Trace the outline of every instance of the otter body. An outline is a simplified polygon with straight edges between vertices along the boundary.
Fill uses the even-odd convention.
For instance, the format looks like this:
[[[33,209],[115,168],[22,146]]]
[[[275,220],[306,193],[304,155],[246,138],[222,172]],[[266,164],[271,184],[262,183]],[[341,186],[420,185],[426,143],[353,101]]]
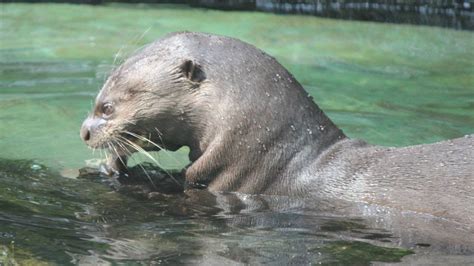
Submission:
[[[253,46],[232,38],[199,33],[179,33],[169,35],[149,45],[127,60],[111,74],[97,97],[94,111],[83,124],[80,135],[92,148],[108,148],[114,156],[109,166],[116,171],[124,171],[127,157],[134,151],[164,149],[175,150],[183,146],[189,146],[191,164],[183,171],[186,182],[191,185],[205,186],[212,191],[236,191],[241,193],[334,198],[380,205],[400,210],[425,213],[455,221],[471,227],[474,223],[474,137],[468,137],[431,144],[397,148],[373,146],[361,141],[348,139],[312,100],[292,75],[273,58]]]

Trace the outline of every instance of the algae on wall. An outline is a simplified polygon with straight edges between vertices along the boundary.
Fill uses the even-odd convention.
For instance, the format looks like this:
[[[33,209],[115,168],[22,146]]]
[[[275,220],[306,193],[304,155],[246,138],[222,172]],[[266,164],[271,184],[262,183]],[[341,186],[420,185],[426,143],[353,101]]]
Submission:
[[[378,0],[374,1],[358,0],[260,0],[189,0],[188,3],[197,6],[211,8],[224,9],[255,10],[269,12],[291,14],[303,14],[334,18],[384,22],[417,24],[439,26],[460,29],[474,30],[474,18],[473,5],[470,1],[464,0],[422,0],[418,1],[404,0]]]
[[[418,1],[398,0],[379,0],[375,1],[355,0],[313,0],[291,1],[267,0],[256,0],[256,9],[258,10],[282,13],[295,13],[308,14],[326,17],[384,22],[417,24],[439,26],[461,29],[474,30],[474,17],[473,6],[470,1],[462,0],[422,0]]]
[[[169,0],[4,0],[4,2],[48,2],[86,4],[98,5],[106,3],[116,2],[123,3],[141,3],[156,4],[160,3],[189,5],[195,7],[200,7],[225,10],[246,10],[290,14],[301,14],[342,19],[398,23],[404,23],[446,27],[467,30],[474,30],[474,19],[473,4],[468,0],[421,0],[417,1],[407,0],[378,0],[374,1],[360,0],[175,0],[177,1]]]

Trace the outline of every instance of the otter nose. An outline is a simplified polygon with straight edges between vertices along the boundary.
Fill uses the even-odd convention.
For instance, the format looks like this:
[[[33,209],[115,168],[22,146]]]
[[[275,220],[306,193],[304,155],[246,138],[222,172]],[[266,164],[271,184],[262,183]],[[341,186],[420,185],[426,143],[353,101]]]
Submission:
[[[88,117],[83,123],[80,132],[80,136],[84,142],[86,142],[87,145],[94,137],[94,136],[98,134],[100,130],[99,129],[105,125],[106,121],[103,119],[95,117]]]
[[[91,127],[90,118],[87,118],[83,123],[81,127],[80,134],[81,139],[85,142],[87,143],[90,139],[90,133]]]
[[[86,142],[90,140],[90,130],[88,128],[84,127],[82,127],[80,133],[81,138]]]

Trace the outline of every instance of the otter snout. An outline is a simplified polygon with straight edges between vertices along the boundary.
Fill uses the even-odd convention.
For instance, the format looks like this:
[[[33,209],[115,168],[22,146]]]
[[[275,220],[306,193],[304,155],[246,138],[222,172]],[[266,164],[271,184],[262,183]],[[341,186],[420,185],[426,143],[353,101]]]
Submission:
[[[81,127],[80,134],[81,139],[88,145],[91,146],[91,143],[94,137],[100,129],[103,124],[104,126],[105,120],[103,119],[91,117],[88,117],[83,123]]]

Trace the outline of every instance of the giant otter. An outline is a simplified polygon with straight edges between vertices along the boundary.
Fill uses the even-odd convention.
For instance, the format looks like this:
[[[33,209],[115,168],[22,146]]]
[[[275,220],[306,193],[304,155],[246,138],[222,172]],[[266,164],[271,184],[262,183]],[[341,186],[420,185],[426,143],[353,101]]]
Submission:
[[[184,171],[184,177],[189,186],[204,186],[211,191],[232,191],[252,194],[285,195],[300,197],[334,198],[380,205],[400,210],[423,213],[448,219],[471,228],[474,222],[474,140],[472,136],[432,144],[397,148],[374,146],[361,141],[347,138],[312,100],[291,74],[273,58],[251,45],[232,38],[200,33],[174,33],[156,41],[129,58],[110,75],[96,99],[94,110],[82,125],[81,137],[90,147],[109,149],[113,155],[109,167],[115,171],[125,171],[126,159],[133,151],[163,149],[174,150],[187,145],[190,149],[190,164]]]

